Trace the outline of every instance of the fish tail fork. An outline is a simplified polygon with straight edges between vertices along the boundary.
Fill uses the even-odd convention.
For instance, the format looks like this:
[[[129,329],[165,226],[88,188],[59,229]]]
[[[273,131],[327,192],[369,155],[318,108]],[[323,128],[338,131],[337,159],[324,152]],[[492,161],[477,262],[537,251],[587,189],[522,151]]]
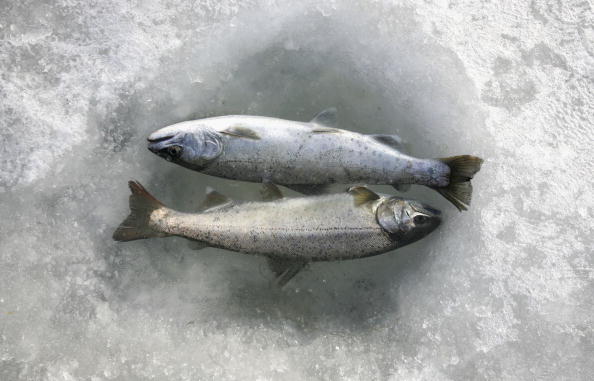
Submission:
[[[131,193],[129,200],[130,214],[120,225],[113,234],[113,239],[117,241],[129,241],[154,237],[159,237],[166,236],[167,234],[153,230],[149,224],[151,215],[153,211],[164,207],[164,205],[147,191],[139,182],[133,181],[128,182]]]
[[[470,204],[472,195],[472,186],[470,181],[480,169],[484,160],[478,157],[469,155],[461,155],[438,159],[450,167],[450,172],[449,185],[445,187],[435,187],[434,189],[457,207],[459,211],[467,210]]]

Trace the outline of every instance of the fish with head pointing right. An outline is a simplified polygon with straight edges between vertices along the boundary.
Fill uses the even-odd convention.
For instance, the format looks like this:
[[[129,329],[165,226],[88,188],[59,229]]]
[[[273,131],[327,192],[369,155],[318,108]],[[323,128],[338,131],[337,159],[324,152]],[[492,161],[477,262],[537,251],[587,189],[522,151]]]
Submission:
[[[178,123],[158,130],[148,137],[149,150],[171,162],[210,175],[237,180],[271,183],[285,186],[305,194],[319,194],[328,184],[388,184],[400,189],[410,184],[424,185],[436,190],[460,210],[466,210],[470,203],[472,194],[471,180],[481,167],[482,159],[469,155],[463,155],[437,159],[416,158],[403,152],[401,139],[395,135],[367,135],[336,128],[336,110],[330,109],[321,112],[309,123],[264,117],[241,115],[216,117]]]
[[[384,253],[420,240],[438,227],[441,220],[439,211],[421,202],[394,197],[381,196],[364,187],[352,187],[345,193],[295,198],[283,198],[278,188],[271,184],[265,184],[266,202],[239,202],[231,200],[214,191],[209,192],[199,213],[184,213],[168,208],[146,191],[139,183],[130,181],[130,214],[114,232],[113,237],[116,241],[128,241],[156,237],[180,236],[191,240],[196,248],[211,246],[238,252],[266,256],[272,271],[277,275],[277,283],[282,286],[300,271],[308,263],[316,261],[331,261],[360,258]]]

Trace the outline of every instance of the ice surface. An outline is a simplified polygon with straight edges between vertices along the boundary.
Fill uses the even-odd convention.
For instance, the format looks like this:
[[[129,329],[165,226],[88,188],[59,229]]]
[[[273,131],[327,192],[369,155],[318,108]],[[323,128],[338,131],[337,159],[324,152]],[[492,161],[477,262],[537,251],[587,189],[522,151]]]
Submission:
[[[442,0],[419,2],[395,1],[218,1],[2,1],[0,5],[0,300],[0,380],[215,380],[322,379],[327,380],[594,379],[593,141],[594,20],[590,2],[545,0],[491,2]],[[487,159],[474,182],[475,194],[471,211],[461,214],[432,191],[413,187],[411,194],[445,210],[445,222],[438,232],[408,248],[369,259],[312,266],[281,291],[269,287],[270,275],[262,259],[218,250],[191,251],[181,238],[115,244],[109,236],[127,213],[127,179],[138,179],[169,205],[188,210],[196,207],[208,185],[234,197],[257,198],[258,186],[210,178],[167,163],[146,150],[146,135],[161,126],[192,118],[244,112],[306,121],[329,105],[338,107],[340,126],[364,132],[400,134],[411,143],[413,153],[433,157],[469,153]]]

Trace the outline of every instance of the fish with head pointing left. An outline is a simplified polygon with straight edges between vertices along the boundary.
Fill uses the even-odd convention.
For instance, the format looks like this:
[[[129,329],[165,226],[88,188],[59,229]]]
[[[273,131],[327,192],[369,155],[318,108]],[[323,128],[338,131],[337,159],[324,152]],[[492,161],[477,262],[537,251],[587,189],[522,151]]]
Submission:
[[[440,223],[440,211],[417,201],[381,196],[364,187],[351,187],[349,192],[297,198],[284,198],[273,184],[265,184],[267,202],[239,202],[233,201],[216,192],[210,191],[199,213],[184,213],[168,208],[146,191],[139,183],[130,181],[129,185],[132,193],[129,200],[131,213],[114,232],[113,237],[116,241],[127,241],[155,237],[181,236],[193,241],[195,248],[216,247],[249,254],[263,255],[267,257],[271,268],[277,276],[278,284],[283,285],[301,270],[309,262],[351,259],[377,255],[417,241],[432,232]]]
[[[403,153],[401,139],[395,135],[367,135],[336,128],[336,109],[328,109],[317,115],[312,121],[307,123],[274,118],[242,115],[216,117],[178,123],[158,130],[148,137],[148,148],[156,154],[170,161],[196,171],[219,177],[238,180],[279,184],[305,194],[321,193],[324,186],[334,183],[347,184],[389,184],[397,188],[411,184],[425,185],[436,190],[461,210],[466,210],[471,201],[472,189],[470,181],[481,166],[483,160],[474,156],[466,155],[437,159],[416,158]]]

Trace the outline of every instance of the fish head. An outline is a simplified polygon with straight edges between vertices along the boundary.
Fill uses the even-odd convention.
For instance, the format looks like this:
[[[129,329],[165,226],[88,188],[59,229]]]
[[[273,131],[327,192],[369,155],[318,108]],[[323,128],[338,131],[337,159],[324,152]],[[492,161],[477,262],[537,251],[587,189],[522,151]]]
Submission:
[[[386,198],[377,208],[376,217],[378,222],[382,228],[398,241],[399,247],[416,241],[426,236],[438,227],[441,222],[441,212],[426,204],[413,200],[408,200],[397,197]]]
[[[210,127],[201,123],[200,121],[192,121],[179,123],[165,127],[154,132],[148,137],[148,150],[167,160],[194,170],[202,170],[222,153],[223,149],[223,143],[220,135]]]

